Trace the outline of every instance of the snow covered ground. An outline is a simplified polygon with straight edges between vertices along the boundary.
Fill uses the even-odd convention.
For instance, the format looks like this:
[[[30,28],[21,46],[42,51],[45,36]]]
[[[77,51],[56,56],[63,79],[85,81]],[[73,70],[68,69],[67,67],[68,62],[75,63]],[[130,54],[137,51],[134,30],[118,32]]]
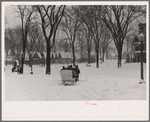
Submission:
[[[52,71],[51,75],[45,75],[45,67],[41,67],[34,65],[33,68],[33,75],[30,74],[30,66],[24,66],[24,74],[20,75],[21,74],[11,73],[11,65],[6,66],[4,83],[5,87],[4,93],[6,101],[69,101],[92,100],[100,100],[98,101],[105,100],[146,100],[146,91],[148,83],[144,84],[139,84],[140,78],[140,63],[132,63],[124,64],[122,60],[123,68],[117,68],[117,60],[107,60],[102,64],[100,64],[99,68],[95,68],[96,63],[92,63],[90,67],[86,67],[85,63],[78,64],[81,72],[80,76],[80,80],[76,84],[70,85],[63,85],[61,80],[60,71],[63,65],[62,64],[54,65],[56,64],[51,65]],[[144,78],[146,82],[146,65],[144,62]]]

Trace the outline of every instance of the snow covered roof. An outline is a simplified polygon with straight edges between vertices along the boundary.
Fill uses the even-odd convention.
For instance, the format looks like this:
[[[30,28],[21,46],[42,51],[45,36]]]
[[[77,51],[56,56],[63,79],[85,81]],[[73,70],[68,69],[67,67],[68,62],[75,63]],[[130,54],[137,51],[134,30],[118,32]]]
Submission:
[[[63,52],[58,52],[56,53],[58,57],[59,53],[60,54],[62,58],[72,58],[72,57],[71,53]]]
[[[41,58],[40,55],[41,57],[40,53],[34,52],[33,51],[32,57],[35,58]]]
[[[11,51],[9,51],[7,56],[7,60],[12,60],[13,59],[13,55],[12,55]],[[25,59],[29,59],[29,57],[28,53],[25,53]],[[5,53],[5,60],[6,58],[6,51]],[[17,53],[16,52],[16,54],[17,54]],[[19,57],[18,56],[18,58],[19,58]]]
[[[54,52],[51,52],[50,56],[51,55],[51,57],[56,58],[56,57],[58,58],[58,57],[61,57],[61,58],[72,58],[72,53],[67,53],[67,52],[56,52],[55,54]],[[32,52],[32,57],[34,57],[36,55],[37,58],[37,55],[39,56],[39,58],[42,58],[41,54],[39,52]],[[29,60],[29,56],[28,53],[25,53],[25,58],[26,60]],[[7,60],[12,60],[12,56],[10,55],[7,57]],[[47,53],[46,52],[43,52],[45,58],[47,57]],[[6,59],[6,54],[5,54],[5,59]],[[35,54],[35,53],[37,53]],[[36,54],[38,54],[36,55]],[[53,56],[52,56],[53,55]]]
[[[58,57],[59,55],[60,54],[62,58],[72,58],[72,57],[71,53],[63,52],[55,52],[57,53],[51,52],[50,56],[51,54],[51,58],[53,54],[54,58]],[[43,53],[45,58],[46,58],[47,53],[45,52]],[[39,53],[39,55],[41,59],[41,55]],[[67,55],[68,55],[68,56],[67,57]]]

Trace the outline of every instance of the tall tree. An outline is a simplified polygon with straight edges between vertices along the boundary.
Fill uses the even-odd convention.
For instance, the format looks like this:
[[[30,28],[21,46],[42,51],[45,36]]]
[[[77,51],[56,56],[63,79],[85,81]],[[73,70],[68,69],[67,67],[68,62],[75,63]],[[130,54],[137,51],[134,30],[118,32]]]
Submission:
[[[88,61],[87,61],[89,65],[91,61],[90,62],[91,57],[90,54],[91,56],[91,52],[92,48],[91,50],[92,46],[92,35],[89,29],[85,23],[83,22],[82,21],[81,19],[82,24],[81,25],[79,30],[80,32],[85,38],[84,40],[86,40],[87,52]]]
[[[14,11],[17,12],[20,18],[21,18],[21,21],[22,25],[21,23],[22,31],[22,39],[23,49],[22,47],[23,54],[21,59],[21,63],[22,71],[21,71],[23,74],[23,69],[25,57],[25,53],[26,49],[27,39],[28,33],[35,24],[35,20],[36,14],[33,14],[35,10],[34,6],[20,5],[18,5],[17,8],[18,9]]]
[[[81,62],[85,61],[85,57],[86,59],[85,55],[86,57],[86,50],[87,52],[86,48],[83,47],[86,47],[86,43],[85,39],[86,39],[82,32],[78,32],[77,35],[78,45],[79,49],[80,53],[79,51],[80,55],[80,60]]]
[[[97,57],[96,68],[100,67],[99,66],[99,54],[100,40],[101,42],[104,26],[104,24],[98,16],[97,10],[95,6],[80,6],[80,10],[79,8],[81,20],[82,21],[85,23],[93,37],[94,43],[95,45],[96,59]]]
[[[70,45],[68,41],[68,38],[63,38],[57,41],[57,48],[58,46],[57,50],[67,52],[69,52],[70,54],[71,50]]]
[[[15,57],[16,55],[15,51],[16,53],[16,48],[15,44],[16,46],[14,36],[14,30],[9,28],[5,29],[5,47],[6,61],[8,56],[11,52],[12,57],[12,61]]]
[[[121,67],[122,52],[123,42],[126,35],[127,34],[129,25],[136,19],[141,16],[144,15],[145,15],[145,10],[144,12],[145,6],[131,5],[107,5],[105,6],[97,6],[97,11],[99,16],[107,26],[110,31],[116,47],[118,54],[118,67]]]
[[[110,34],[109,30],[105,24],[105,28],[103,30],[102,39],[100,43],[100,47],[101,45],[100,49],[101,63],[104,62],[104,56],[107,50],[108,46],[112,41],[111,32]]]
[[[14,27],[16,28],[6,28],[5,31],[5,45],[6,59],[7,59],[8,52],[9,53],[11,53],[12,58],[12,62],[16,56],[17,57],[19,58],[20,53],[22,48],[21,49],[22,43],[23,42],[19,40],[23,39],[21,37],[21,27],[19,26]]]
[[[27,48],[28,54],[30,54],[30,52],[35,52],[35,51],[40,53],[42,57],[43,53],[45,47],[44,43],[45,45],[44,41],[45,42],[43,38],[43,36],[41,28],[38,26],[36,26],[32,28],[28,35]]]
[[[73,59],[73,65],[75,65],[75,59],[76,61],[75,54],[75,43],[78,29],[81,23],[80,22],[77,16],[75,10],[76,12],[76,7],[72,6],[71,7],[69,6],[65,13],[64,20],[61,24],[62,25],[62,29],[65,33],[66,34],[69,41],[70,45],[72,49]]]
[[[51,70],[50,65],[51,61],[50,54],[51,50],[55,43],[55,38],[57,31],[59,25],[61,21],[64,14],[65,6],[66,5],[55,6],[57,5],[37,5],[36,7],[41,19],[41,23],[43,34],[45,38],[47,46],[47,56],[46,61],[47,59],[46,64],[46,74],[51,74]]]

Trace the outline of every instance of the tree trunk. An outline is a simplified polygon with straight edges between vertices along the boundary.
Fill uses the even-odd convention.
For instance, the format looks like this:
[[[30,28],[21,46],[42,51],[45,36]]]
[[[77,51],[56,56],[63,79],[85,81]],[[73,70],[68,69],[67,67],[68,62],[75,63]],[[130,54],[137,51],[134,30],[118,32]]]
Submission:
[[[121,64],[122,54],[122,47],[118,52],[118,68],[123,66]]]
[[[105,49],[103,47],[102,58],[102,62],[104,62],[104,61]]]
[[[8,51],[6,51],[6,60],[5,64],[7,67],[7,61],[8,55]]]
[[[106,45],[106,59],[108,59],[108,47]]]
[[[100,47],[100,61],[102,65],[102,51]]]
[[[51,42],[47,41],[47,57],[46,61],[47,59],[46,64],[46,74],[49,74],[47,75],[51,74],[50,63],[50,43]]]
[[[129,54],[128,50],[129,46],[128,48],[129,44],[128,40],[129,42],[129,40],[127,38],[127,52],[126,59],[126,63],[129,63]]]
[[[96,55],[97,59],[96,68],[99,68],[99,49],[96,49]]]
[[[90,64],[90,54],[91,50],[90,47],[91,49],[90,45],[90,41],[89,37],[90,39],[89,35],[87,41],[87,46],[88,58],[88,64]]]
[[[80,51],[81,61],[83,61],[83,47],[81,43]]]
[[[89,49],[88,50],[88,64],[90,64],[90,49]],[[89,47],[88,45],[88,49]]]
[[[131,45],[131,60],[133,63],[133,56],[132,58],[133,52],[133,47]]]
[[[25,42],[23,42],[23,53],[21,57],[21,73],[23,74],[24,65],[25,55]]]
[[[75,54],[74,45],[72,45],[72,49],[73,57],[73,64],[75,67]]]
[[[90,64],[91,60],[90,54],[91,52],[91,41],[92,43],[91,35],[89,29],[88,27],[88,29],[87,42],[87,46],[88,58],[88,64]]]
[[[21,56],[21,72],[23,75],[23,69],[24,59],[25,51],[25,47],[24,43],[25,43],[24,37],[24,33],[23,22],[23,18],[21,18],[22,24],[22,40],[23,44],[22,42],[23,46],[22,44],[23,48],[23,54]]]

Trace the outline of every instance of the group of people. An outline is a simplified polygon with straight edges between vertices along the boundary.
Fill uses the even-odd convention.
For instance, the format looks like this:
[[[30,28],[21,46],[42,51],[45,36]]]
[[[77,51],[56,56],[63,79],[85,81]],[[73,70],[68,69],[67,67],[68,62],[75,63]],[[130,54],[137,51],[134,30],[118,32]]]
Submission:
[[[73,78],[75,78],[77,82],[78,80],[79,82],[79,78],[80,70],[78,66],[79,65],[71,66],[73,65],[69,65],[69,66],[65,68],[65,66],[63,66],[62,70],[72,70],[73,72]]]

